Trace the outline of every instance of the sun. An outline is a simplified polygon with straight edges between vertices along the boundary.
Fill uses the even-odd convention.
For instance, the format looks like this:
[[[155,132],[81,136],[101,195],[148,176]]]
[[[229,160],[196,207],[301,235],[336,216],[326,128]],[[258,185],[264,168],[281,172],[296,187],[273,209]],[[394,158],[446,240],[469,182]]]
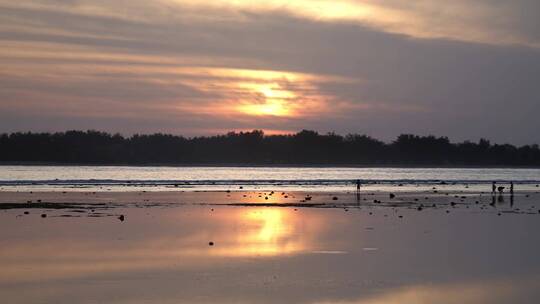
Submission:
[[[278,83],[264,84],[254,84],[252,83],[242,86],[258,97],[256,101],[244,103],[239,106],[238,110],[243,113],[256,116],[293,116],[295,113],[291,103],[297,95],[294,92],[284,89]]]
[[[282,102],[276,101],[269,102],[265,102],[264,104],[253,104],[243,105],[239,107],[239,110],[244,113],[251,115],[260,116],[290,116],[291,112]]]

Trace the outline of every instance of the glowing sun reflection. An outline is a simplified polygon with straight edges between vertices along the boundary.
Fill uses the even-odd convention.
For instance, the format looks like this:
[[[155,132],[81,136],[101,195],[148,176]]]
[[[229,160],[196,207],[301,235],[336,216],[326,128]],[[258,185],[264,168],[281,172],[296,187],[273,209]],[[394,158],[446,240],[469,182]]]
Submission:
[[[253,210],[239,213],[235,219],[238,222],[244,227],[242,233],[238,234],[235,239],[231,240],[228,244],[221,248],[213,251],[213,254],[229,256],[268,256],[292,254],[305,250],[307,246],[298,228],[298,222],[295,218],[292,210],[277,208],[273,209],[260,208],[262,209]]]

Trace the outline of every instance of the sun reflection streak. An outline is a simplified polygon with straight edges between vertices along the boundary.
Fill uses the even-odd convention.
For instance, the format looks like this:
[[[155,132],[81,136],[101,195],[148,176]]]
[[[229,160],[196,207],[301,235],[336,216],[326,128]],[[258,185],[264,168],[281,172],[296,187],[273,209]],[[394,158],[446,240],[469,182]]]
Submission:
[[[238,234],[234,240],[230,240],[228,244],[211,251],[211,254],[223,256],[266,256],[285,255],[297,253],[307,249],[307,245],[298,228],[298,220],[292,210],[281,208],[263,208],[237,214],[235,221],[239,222],[245,229],[242,233]]]

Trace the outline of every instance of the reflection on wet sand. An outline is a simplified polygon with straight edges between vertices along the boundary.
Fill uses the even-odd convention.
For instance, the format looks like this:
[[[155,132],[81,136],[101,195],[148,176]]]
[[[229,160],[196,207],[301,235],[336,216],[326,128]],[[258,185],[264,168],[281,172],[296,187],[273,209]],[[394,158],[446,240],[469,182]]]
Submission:
[[[0,214],[0,294],[5,303],[332,303],[370,304],[389,303],[489,304],[514,302],[532,304],[539,300],[540,244],[531,232],[540,230],[540,223],[535,216],[467,212],[465,208],[455,208],[450,215],[436,210],[395,209],[389,208],[336,209],[206,206],[189,206],[138,208],[120,208],[113,211],[127,215],[122,223],[114,217],[92,218],[85,217],[75,218],[54,217],[65,210],[48,210],[48,218],[41,218],[37,209],[24,216],[17,216],[22,210],[4,210]],[[386,216],[396,212],[404,217]]]
[[[328,302],[316,302],[320,304],[402,304],[406,303],[425,304],[435,303],[440,304],[469,304],[486,303],[495,304],[518,303],[533,303],[540,298],[540,277],[526,279],[486,281],[482,282],[471,282],[467,284],[448,284],[411,286],[383,292],[379,295],[350,301]]]
[[[97,274],[136,271],[148,269],[180,268],[191,268],[201,264],[202,268],[221,262],[220,257],[257,257],[287,255],[304,252],[311,248],[312,237],[322,228],[322,222],[314,218],[306,224],[294,209],[282,208],[219,208],[215,210],[207,208],[196,208],[189,210],[172,208],[163,210],[151,210],[160,217],[160,226],[154,226],[151,220],[137,213],[143,210],[132,209],[125,223],[103,219],[103,223],[85,223],[86,228],[80,227],[72,233],[62,229],[61,218],[50,218],[46,221],[28,218],[26,224],[30,225],[27,229],[39,235],[45,224],[51,233],[46,237],[34,237],[7,239],[0,253],[0,283],[74,277],[81,277]],[[63,222],[68,227],[74,224],[75,218]],[[96,234],[87,235],[83,229],[94,229]],[[214,242],[215,246],[208,246],[209,241]]]
[[[307,239],[314,231],[307,232],[302,233],[299,219],[296,212],[291,209],[285,208],[259,208],[254,210],[242,210],[234,214],[232,218],[227,219],[227,221],[234,221],[244,228],[242,232],[238,233],[234,236],[221,236],[220,239],[226,240],[224,246],[217,247],[211,251],[211,254],[230,256],[269,256],[293,254],[307,250],[309,246]]]

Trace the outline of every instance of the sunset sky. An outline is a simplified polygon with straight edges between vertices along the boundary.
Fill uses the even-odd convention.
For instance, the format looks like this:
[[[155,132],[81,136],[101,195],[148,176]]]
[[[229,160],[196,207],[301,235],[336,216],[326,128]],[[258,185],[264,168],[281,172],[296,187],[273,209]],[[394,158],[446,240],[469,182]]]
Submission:
[[[27,131],[62,131],[72,129],[94,129],[125,134],[163,132],[187,135],[210,135],[235,130],[263,129],[268,133],[288,133],[306,129],[344,134],[355,131],[389,141],[401,133],[445,135],[454,140],[487,138],[495,141],[517,144],[540,143],[540,0],[457,0],[453,1],[357,0],[236,1],[153,0],[0,0],[0,132]]]

